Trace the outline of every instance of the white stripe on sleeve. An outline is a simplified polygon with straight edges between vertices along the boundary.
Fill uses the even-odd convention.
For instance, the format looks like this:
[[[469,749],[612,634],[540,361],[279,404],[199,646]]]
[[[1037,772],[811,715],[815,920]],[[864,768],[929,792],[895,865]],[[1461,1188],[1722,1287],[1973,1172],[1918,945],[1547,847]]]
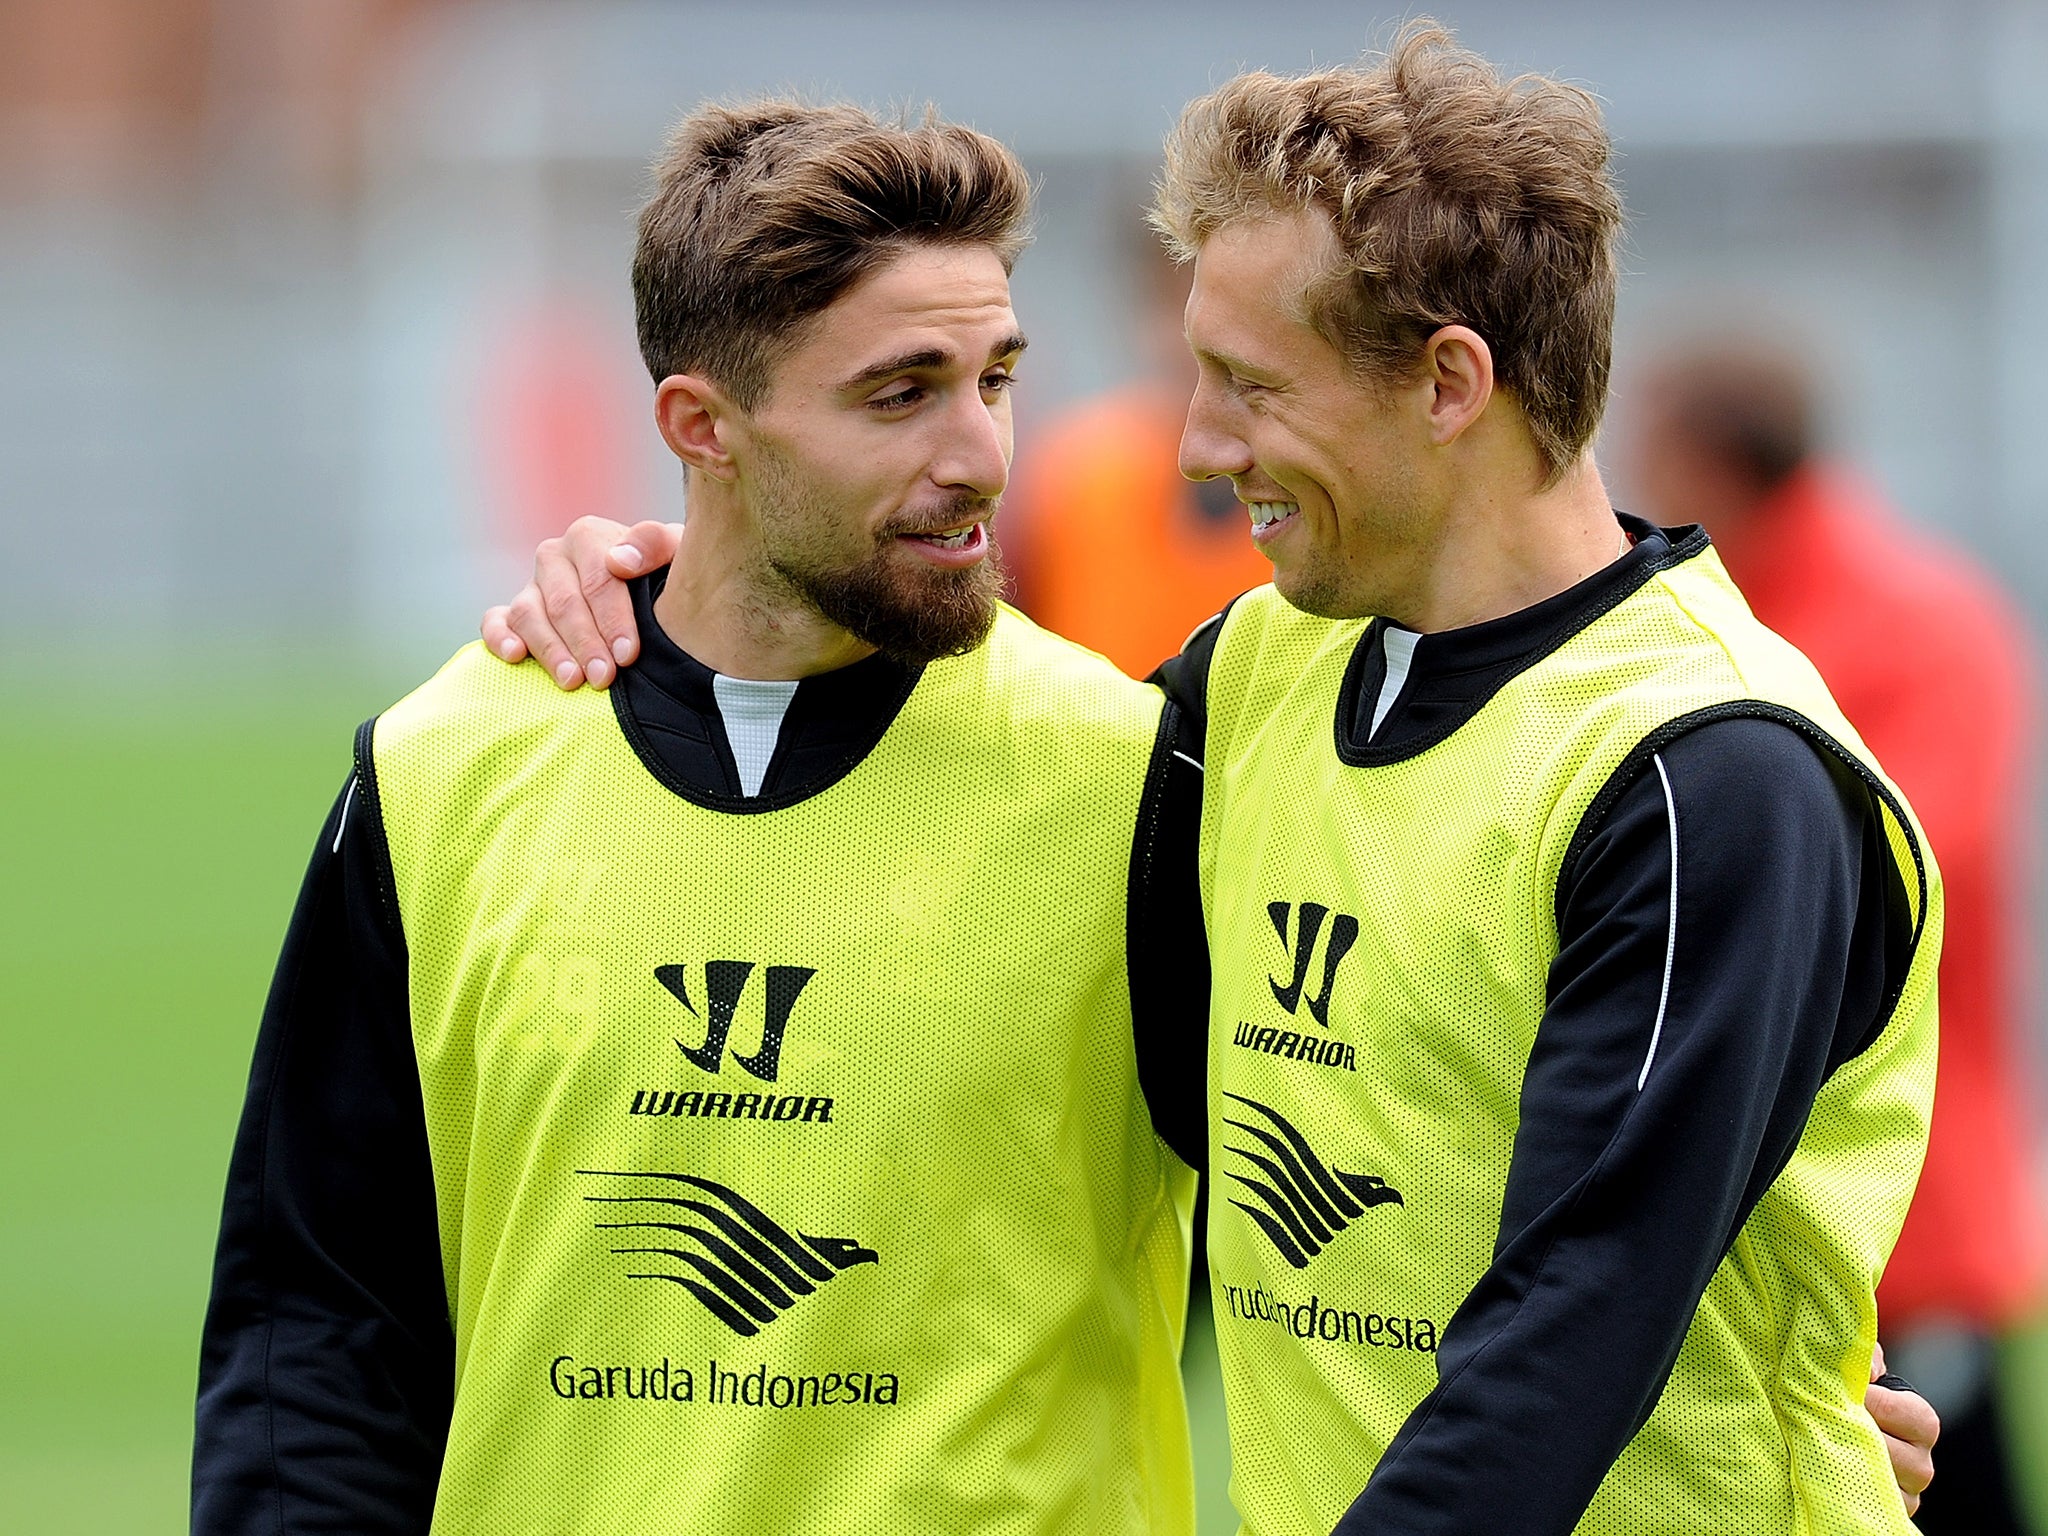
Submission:
[[[1659,1001],[1648,1051],[1638,1078],[1638,1092],[1642,1090],[1656,1055],[1668,1006],[1673,969],[1678,918],[1678,875],[1679,855],[1678,832],[1674,800],[1668,776],[1660,754],[1655,754],[1652,760],[1661,781],[1667,810],[1671,870],[1669,891],[1666,952]]]

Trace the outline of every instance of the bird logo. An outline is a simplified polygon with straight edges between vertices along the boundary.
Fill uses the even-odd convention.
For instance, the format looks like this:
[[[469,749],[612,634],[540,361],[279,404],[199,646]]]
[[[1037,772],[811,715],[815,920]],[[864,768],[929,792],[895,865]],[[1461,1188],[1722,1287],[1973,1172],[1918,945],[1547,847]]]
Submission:
[[[643,1264],[627,1274],[627,1279],[664,1281],[684,1289],[733,1332],[748,1338],[838,1274],[857,1265],[880,1263],[878,1252],[851,1239],[793,1233],[727,1185],[681,1173],[577,1170],[579,1176],[610,1181],[657,1181],[651,1184],[626,1182],[603,1186],[608,1192],[582,1195],[585,1202],[602,1207],[626,1207],[618,1213],[628,1219],[594,1223],[600,1232],[655,1234],[641,1244],[611,1248],[614,1255],[671,1261],[663,1265]]]
[[[1242,1159],[1259,1177],[1227,1169],[1223,1173],[1257,1200],[1257,1205],[1233,1198],[1230,1203],[1249,1217],[1293,1269],[1303,1269],[1333,1238],[1372,1207],[1387,1204],[1406,1205],[1400,1192],[1376,1175],[1347,1172],[1323,1161],[1296,1127],[1270,1107],[1232,1092],[1223,1096],[1256,1112],[1264,1123],[1225,1117],[1223,1123],[1259,1144],[1260,1150],[1229,1144],[1223,1150]]]

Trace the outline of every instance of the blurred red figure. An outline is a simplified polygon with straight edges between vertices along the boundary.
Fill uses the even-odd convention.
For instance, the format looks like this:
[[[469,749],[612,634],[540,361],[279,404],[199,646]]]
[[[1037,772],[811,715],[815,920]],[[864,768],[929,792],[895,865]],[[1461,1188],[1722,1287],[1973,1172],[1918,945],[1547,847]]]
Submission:
[[[1667,354],[1636,397],[1640,422],[1628,458],[1642,513],[1662,525],[1705,524],[1755,613],[1812,659],[1846,714],[1919,812],[1945,878],[1949,901],[1940,976],[1940,1073],[1929,1148],[1917,1195],[1878,1294],[1884,1337],[1894,1365],[1912,1375],[1915,1338],[1944,1337],[1943,1355],[1917,1384],[1943,1414],[1940,1474],[1919,1516],[1925,1532],[1967,1531],[1976,1536],[2025,1531],[2005,1476],[1986,1341],[2038,1309],[2048,1284],[2048,1229],[2037,1176],[2030,1051],[2022,1031],[2023,969],[2035,789],[2030,758],[2036,685],[2031,637],[1994,581],[1954,549],[1905,524],[1866,483],[1813,454],[1814,392],[1796,359],[1760,345],[1722,344]],[[1975,1366],[1954,1362],[1974,1346]],[[1949,1402],[1936,1375],[1953,1379]]]
[[[1189,631],[1238,594],[1271,578],[1271,567],[1251,543],[1249,516],[1225,478],[1191,484],[1180,475],[1176,461],[1194,370],[1181,330],[1188,278],[1165,258],[1149,233],[1134,230],[1133,273],[1141,294],[1145,375],[1139,382],[1073,406],[1047,424],[1020,457],[1018,480],[1006,503],[1003,550],[1018,587],[1019,602],[1037,622],[1105,655],[1128,674],[1142,678],[1180,648]]]
[[[646,512],[646,495],[631,473],[640,446],[633,432],[643,412],[638,385],[621,363],[608,319],[570,296],[551,295],[492,321],[494,336],[478,385],[465,385],[478,404],[472,420],[489,495],[490,531],[501,549],[521,553],[591,507],[629,522]]]

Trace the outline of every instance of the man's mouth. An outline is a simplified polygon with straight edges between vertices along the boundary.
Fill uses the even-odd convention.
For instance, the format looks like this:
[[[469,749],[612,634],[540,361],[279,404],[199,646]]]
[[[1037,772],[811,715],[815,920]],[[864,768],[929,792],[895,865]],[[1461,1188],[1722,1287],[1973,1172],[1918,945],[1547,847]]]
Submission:
[[[907,535],[938,548],[954,550],[965,549],[979,535],[982,525],[979,521],[948,531]]]
[[[902,530],[895,535],[899,540],[919,547],[926,552],[924,558],[949,566],[969,566],[977,563],[988,554],[990,547],[986,521],[985,517],[930,530]]]
[[[1299,504],[1292,502],[1270,501],[1252,501],[1247,504],[1254,536],[1265,533],[1281,522],[1299,512]]]

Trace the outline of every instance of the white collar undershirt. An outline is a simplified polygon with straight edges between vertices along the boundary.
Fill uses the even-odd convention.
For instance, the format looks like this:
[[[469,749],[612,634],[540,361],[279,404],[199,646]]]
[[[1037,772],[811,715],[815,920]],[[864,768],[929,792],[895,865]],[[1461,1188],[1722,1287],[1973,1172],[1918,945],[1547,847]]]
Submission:
[[[777,744],[781,725],[799,684],[795,681],[741,679],[714,673],[712,687],[745,796],[751,798],[758,795]]]
[[[1420,634],[1388,625],[1382,625],[1382,642],[1385,661],[1385,675],[1375,704],[1367,741],[1375,735],[1391,709],[1407,680]]]

